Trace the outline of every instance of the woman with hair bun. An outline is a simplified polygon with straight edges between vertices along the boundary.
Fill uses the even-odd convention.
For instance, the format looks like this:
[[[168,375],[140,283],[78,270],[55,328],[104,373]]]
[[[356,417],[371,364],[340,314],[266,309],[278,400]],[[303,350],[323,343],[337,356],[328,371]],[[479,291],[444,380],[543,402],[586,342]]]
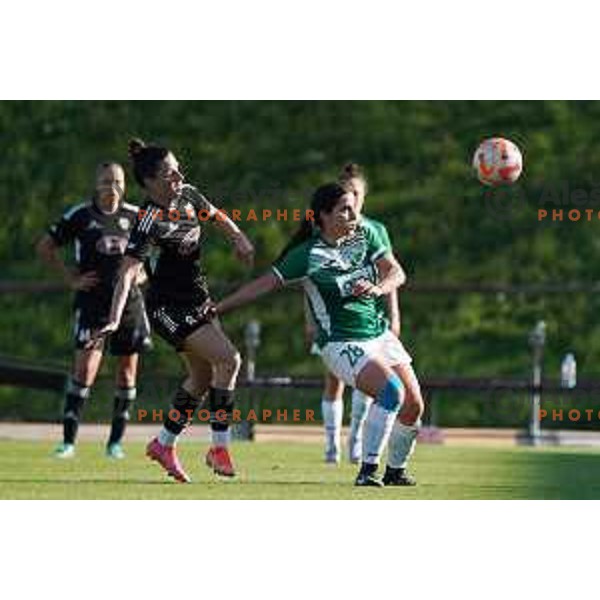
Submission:
[[[158,436],[148,444],[146,453],[149,458],[158,462],[175,481],[184,482],[191,481],[177,457],[176,442],[197,409],[207,391],[211,422],[212,444],[205,458],[206,464],[219,475],[232,477],[235,472],[228,449],[230,438],[229,426],[234,403],[233,395],[241,362],[240,354],[224,333],[218,320],[207,318],[202,307],[210,300],[206,279],[200,265],[203,230],[199,216],[204,213],[231,242],[238,258],[251,267],[255,248],[232,220],[221,215],[215,220],[218,210],[194,187],[186,183],[176,156],[166,147],[133,139],[129,143],[129,154],[135,178],[148,198],[131,235],[114,295],[109,324],[96,333],[100,336],[115,330],[119,324],[125,300],[139,266],[148,258],[153,247],[158,250],[158,259],[150,261],[149,286],[146,299],[149,317],[154,330],[179,353],[187,369],[187,377],[176,391],[168,416]],[[180,219],[170,218],[170,214],[180,214]]]

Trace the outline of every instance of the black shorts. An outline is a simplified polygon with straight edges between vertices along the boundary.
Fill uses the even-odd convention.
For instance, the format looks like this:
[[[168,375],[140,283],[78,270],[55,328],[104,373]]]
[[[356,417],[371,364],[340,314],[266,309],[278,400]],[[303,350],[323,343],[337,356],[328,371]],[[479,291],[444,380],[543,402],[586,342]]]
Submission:
[[[128,302],[124,310],[119,328],[107,338],[111,355],[116,356],[128,356],[142,352],[151,348],[151,331],[142,296]],[[107,303],[100,304],[76,300],[75,305],[74,336],[76,349],[83,349],[90,338],[92,331],[107,324],[111,305]],[[94,349],[104,350],[106,339],[98,342]]]
[[[153,330],[172,346],[173,346],[177,352],[182,352],[184,342],[188,336],[211,321],[201,315],[201,304],[196,304],[179,303],[177,304],[153,304],[148,306],[148,313]]]

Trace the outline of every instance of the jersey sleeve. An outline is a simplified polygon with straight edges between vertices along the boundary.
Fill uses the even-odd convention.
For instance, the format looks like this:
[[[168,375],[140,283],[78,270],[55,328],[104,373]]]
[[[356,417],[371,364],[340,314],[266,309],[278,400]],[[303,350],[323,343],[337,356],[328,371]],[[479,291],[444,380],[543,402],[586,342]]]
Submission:
[[[51,225],[48,230],[48,233],[55,243],[59,246],[66,245],[75,239],[80,229],[79,222],[79,211],[84,205],[80,204],[64,212],[61,219]]]
[[[373,263],[390,252],[390,248],[385,244],[376,228],[369,224],[362,226],[367,243],[367,253],[369,258]],[[389,243],[389,236],[388,241]]]
[[[308,251],[307,244],[303,243],[291,249],[273,263],[272,269],[275,274],[284,284],[288,284],[306,277],[308,273]]]
[[[146,210],[142,217],[138,218],[131,232],[125,254],[126,256],[130,256],[139,260],[144,261],[149,258],[154,241],[155,223],[157,209]]]
[[[392,245],[388,231],[386,227],[382,223],[376,222],[376,228],[380,238],[383,244],[386,248],[389,253],[393,252],[392,251]]]

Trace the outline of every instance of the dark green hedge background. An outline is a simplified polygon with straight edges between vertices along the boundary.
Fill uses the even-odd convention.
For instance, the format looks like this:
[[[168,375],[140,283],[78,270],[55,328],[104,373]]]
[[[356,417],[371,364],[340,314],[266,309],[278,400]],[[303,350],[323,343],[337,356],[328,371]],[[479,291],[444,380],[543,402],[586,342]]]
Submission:
[[[46,280],[52,277],[37,261],[32,247],[47,226],[66,207],[80,201],[91,188],[95,164],[106,157],[125,162],[127,139],[134,135],[169,145],[183,163],[188,179],[213,195],[223,208],[304,208],[315,185],[335,177],[342,164],[350,160],[362,163],[371,181],[366,213],[385,222],[410,279],[420,283],[493,283],[596,282],[600,222],[537,222],[537,209],[544,204],[552,210],[560,200],[553,189],[594,191],[600,170],[600,102],[79,102],[0,102],[0,210],[0,278],[6,280]],[[530,361],[526,335],[539,317],[548,322],[547,375],[557,377],[561,357],[568,349],[575,352],[581,377],[600,375],[600,302],[595,294],[539,296],[456,294],[425,295],[407,292],[402,296],[403,338],[421,375],[527,376]],[[0,354],[66,368],[71,356],[69,296],[60,294],[0,296]],[[259,373],[318,375],[322,366],[303,350],[301,295],[288,291],[227,317],[224,325],[241,347],[243,324],[257,317],[264,327],[259,362]],[[509,137],[522,148],[526,167],[521,181],[509,193],[510,206],[494,210],[470,169],[471,156],[480,140],[493,134]],[[216,295],[264,270],[286,242],[295,225],[274,220],[244,226],[259,250],[255,272],[245,272],[216,233],[208,238],[205,263]],[[58,413],[59,396],[0,387],[0,418],[52,418]],[[464,397],[440,404],[440,420],[449,424],[504,423],[511,420],[486,413],[485,402]],[[159,340],[155,351],[144,360],[145,374],[161,372],[176,379],[181,368],[170,350]],[[111,374],[105,368],[99,397],[98,419],[108,412]],[[130,177],[129,199],[138,202],[141,194]],[[522,422],[517,409],[513,421]]]

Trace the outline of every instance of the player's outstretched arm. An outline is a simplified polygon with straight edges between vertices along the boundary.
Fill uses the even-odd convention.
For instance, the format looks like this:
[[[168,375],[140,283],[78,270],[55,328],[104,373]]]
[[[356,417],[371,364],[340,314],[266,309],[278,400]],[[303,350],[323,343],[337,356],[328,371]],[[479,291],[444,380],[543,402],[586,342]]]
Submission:
[[[138,259],[130,256],[125,256],[121,265],[117,282],[114,289],[112,303],[108,323],[103,327],[93,332],[88,346],[92,346],[97,339],[118,329],[130,290],[137,277],[138,277],[141,263]]]
[[[233,245],[237,258],[243,262],[249,267],[253,267],[255,250],[253,245],[247,237],[236,224],[227,216],[215,220],[214,223],[225,235]]]
[[[281,286],[281,281],[273,272],[269,272],[243,286],[236,291],[219,302],[214,307],[217,314],[223,314],[249,303]]]

